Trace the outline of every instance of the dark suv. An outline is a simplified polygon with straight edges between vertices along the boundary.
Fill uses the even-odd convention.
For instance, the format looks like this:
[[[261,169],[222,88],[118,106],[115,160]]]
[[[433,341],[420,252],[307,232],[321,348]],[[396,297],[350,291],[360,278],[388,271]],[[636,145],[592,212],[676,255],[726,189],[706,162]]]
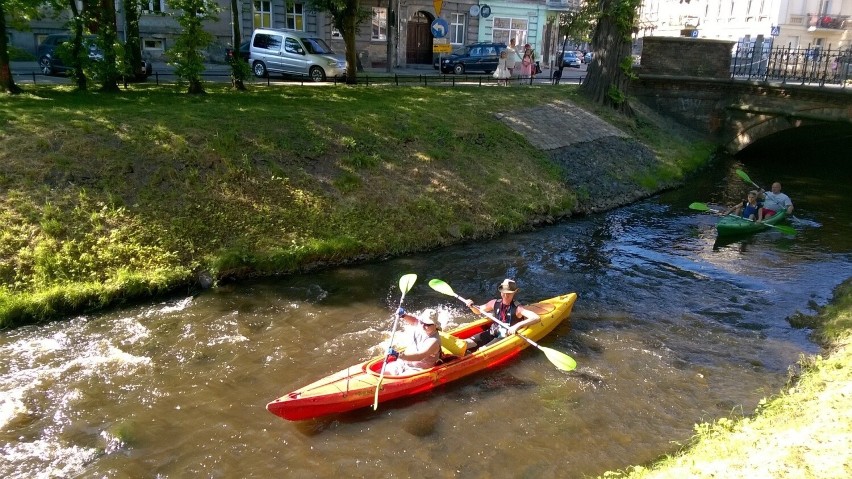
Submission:
[[[38,47],[37,51],[37,55],[39,67],[43,74],[52,75],[69,70],[71,68],[64,64],[58,52],[59,48],[64,44],[71,41],[71,36],[68,34],[51,34],[46,37]],[[88,58],[93,61],[100,61],[104,58],[102,50],[96,45],[96,37],[93,35],[86,35],[83,39],[83,47],[87,52]],[[136,78],[142,80],[146,79],[152,72],[152,64],[144,59],[135,73]]]
[[[452,54],[440,60],[440,72],[447,73],[463,74],[468,71],[478,71],[486,73],[490,73],[496,70],[500,53],[508,47],[503,43],[495,43],[487,42],[467,45],[456,50]]]

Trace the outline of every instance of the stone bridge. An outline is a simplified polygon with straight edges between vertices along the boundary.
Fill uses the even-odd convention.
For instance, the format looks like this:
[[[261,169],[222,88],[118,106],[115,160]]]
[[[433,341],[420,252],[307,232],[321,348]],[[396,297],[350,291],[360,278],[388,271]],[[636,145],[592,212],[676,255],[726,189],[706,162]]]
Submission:
[[[659,112],[684,124],[718,142],[730,153],[735,154],[754,142],[780,132],[806,126],[833,125],[846,125],[852,132],[852,86],[811,86],[731,79],[730,66],[733,42],[684,38],[651,37],[644,39],[642,65],[638,70],[639,78],[632,83],[630,95]]]

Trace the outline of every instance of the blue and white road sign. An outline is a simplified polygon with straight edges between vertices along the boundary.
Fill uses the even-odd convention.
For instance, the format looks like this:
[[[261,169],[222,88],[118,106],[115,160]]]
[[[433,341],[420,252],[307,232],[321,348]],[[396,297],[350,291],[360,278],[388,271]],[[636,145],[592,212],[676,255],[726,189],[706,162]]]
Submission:
[[[434,38],[442,38],[446,36],[448,32],[449,28],[448,22],[444,19],[439,17],[434,20],[431,25],[431,31]]]

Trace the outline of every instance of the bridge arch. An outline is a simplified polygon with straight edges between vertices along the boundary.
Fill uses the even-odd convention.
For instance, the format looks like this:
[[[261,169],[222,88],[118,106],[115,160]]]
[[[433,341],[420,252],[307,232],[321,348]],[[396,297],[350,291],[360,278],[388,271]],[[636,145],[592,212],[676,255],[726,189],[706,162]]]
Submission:
[[[788,130],[811,126],[820,126],[839,123],[848,123],[852,128],[852,106],[809,106],[792,112],[789,107],[785,109],[745,107],[739,104],[734,104],[727,108],[726,126],[729,134],[726,138],[722,137],[724,150],[732,154],[736,154],[755,142],[775,134]]]

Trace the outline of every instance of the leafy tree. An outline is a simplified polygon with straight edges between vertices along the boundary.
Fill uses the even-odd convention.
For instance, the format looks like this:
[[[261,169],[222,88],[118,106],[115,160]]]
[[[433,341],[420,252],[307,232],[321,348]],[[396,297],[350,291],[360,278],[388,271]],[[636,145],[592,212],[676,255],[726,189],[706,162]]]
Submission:
[[[631,110],[627,102],[626,91],[630,80],[636,76],[632,73],[631,37],[641,0],[598,0],[594,2],[588,2],[588,6],[597,12],[597,21],[592,40],[596,53],[594,61],[588,68],[581,90],[598,104],[611,106],[617,110],[629,114]]]
[[[359,24],[372,16],[371,10],[361,8],[358,0],[307,0],[313,10],[327,12],[332,17],[332,26],[340,31],[344,39],[346,50],[347,69],[346,76],[346,84],[357,84],[357,67],[358,61],[355,40]]]
[[[562,59],[569,39],[577,43],[589,43],[591,32],[594,25],[596,12],[590,8],[587,2],[582,9],[574,11],[560,13],[557,19],[558,31],[558,35],[562,40],[561,49],[557,61],[561,64]]]
[[[205,94],[201,76],[205,68],[202,52],[213,40],[213,36],[203,28],[204,21],[216,18],[219,8],[217,4],[203,0],[166,0],[171,8],[180,11],[176,18],[178,24],[182,27],[174,46],[167,54],[170,64],[175,65],[175,74],[181,82],[185,82],[189,85],[187,92],[191,94]]]
[[[16,94],[22,91],[20,87],[15,84],[11,73],[10,64],[7,27],[14,27],[21,30],[28,29],[30,22],[39,17],[41,7],[52,4],[53,0],[0,0],[0,92]]]

